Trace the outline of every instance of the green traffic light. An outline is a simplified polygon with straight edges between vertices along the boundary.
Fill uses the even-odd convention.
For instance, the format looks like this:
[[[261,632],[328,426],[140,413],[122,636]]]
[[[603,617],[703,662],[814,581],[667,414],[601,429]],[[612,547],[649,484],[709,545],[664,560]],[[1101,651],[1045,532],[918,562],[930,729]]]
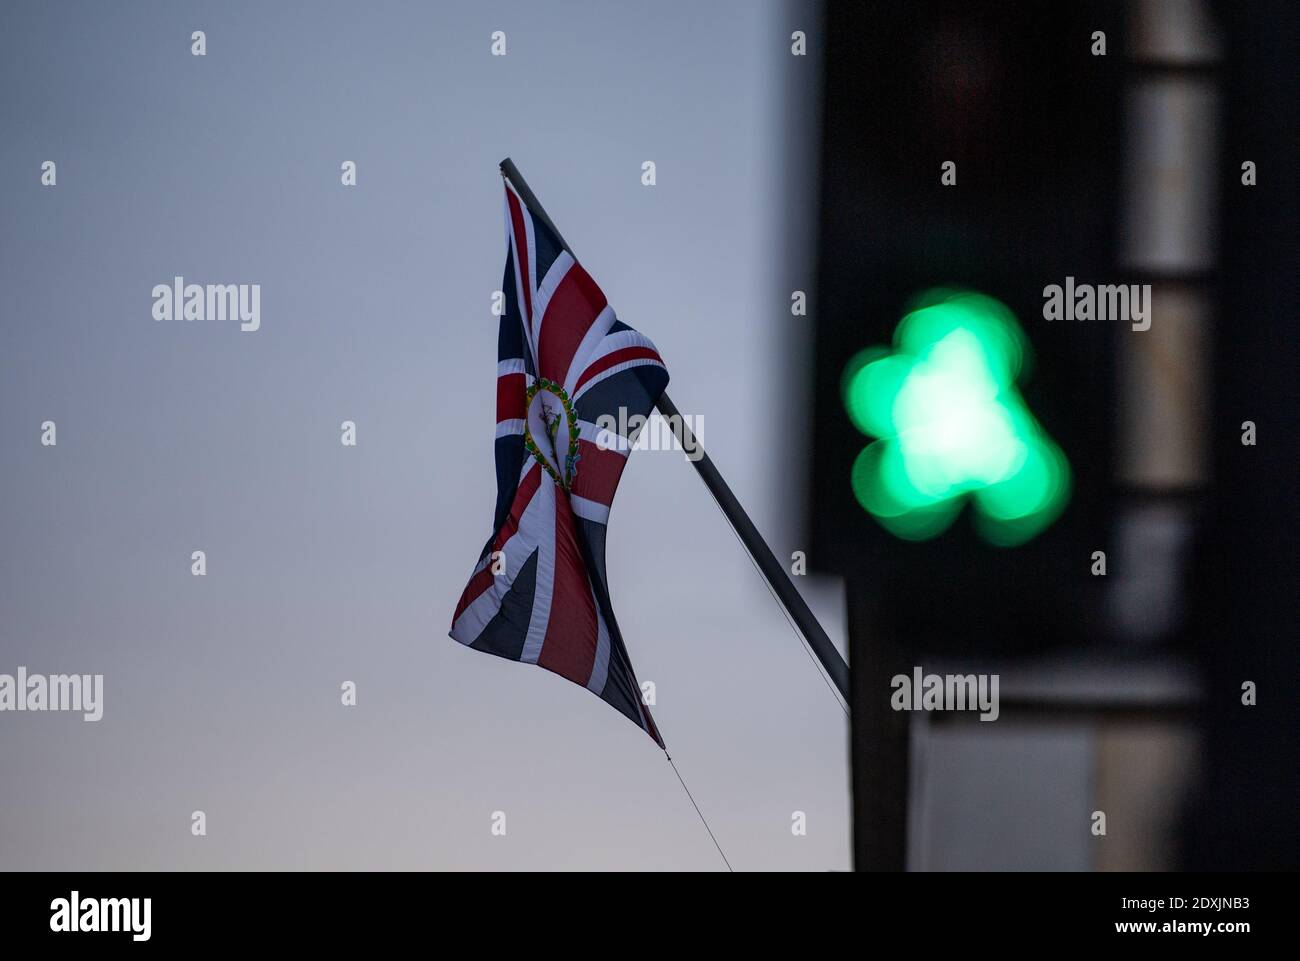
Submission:
[[[1058,515],[1069,497],[1070,471],[1065,456],[1032,415],[1015,385],[1029,354],[1027,340],[1011,312],[999,302],[984,295],[937,290],[922,295],[921,306],[906,315],[895,330],[894,349],[868,348],[851,359],[843,378],[844,403],[851,420],[865,434],[878,438],[862,451],[853,465],[851,483],[860,504],[893,534],[912,541],[935,537],[949,527],[968,499],[973,503],[975,525],[985,539],[998,546],[1019,545],[1043,531]]]

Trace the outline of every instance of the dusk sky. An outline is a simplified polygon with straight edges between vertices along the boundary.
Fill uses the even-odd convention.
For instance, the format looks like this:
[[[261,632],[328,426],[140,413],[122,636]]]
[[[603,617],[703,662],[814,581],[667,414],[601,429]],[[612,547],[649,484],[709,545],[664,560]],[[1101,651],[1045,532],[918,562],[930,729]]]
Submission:
[[[652,4],[6,4],[0,15],[0,282],[5,292],[0,341],[0,672],[104,674],[104,719],[49,713],[0,715],[0,867],[7,869],[722,869],[719,857],[661,752],[643,732],[591,694],[545,671],[470,651],[447,637],[453,608],[492,525],[496,323],[488,308],[505,260],[498,161],[512,156],[620,317],[652,338],[667,362],[675,404],[704,423],[705,446],[782,559],[801,548],[805,317],[791,317],[790,290],[813,288],[812,261],[801,246],[817,197],[801,151],[812,148],[817,57],[791,58],[790,32],[816,29],[779,3]],[[736,870],[850,867],[847,717],[682,454],[634,452],[611,514],[608,562],[614,606],[639,678],[656,683],[655,717],[677,765]],[[260,284],[261,329],[242,333],[236,321],[153,320],[151,289],[178,276],[194,284]],[[837,584],[795,578],[841,648],[844,616]],[[342,421],[357,423],[357,447],[340,445]],[[341,185],[340,164],[357,162],[357,186]],[[342,682],[356,682],[357,707],[340,704]],[[206,552],[207,575],[191,576],[192,551]],[[492,812],[506,812],[507,836],[490,834]],[[44,421],[57,423],[57,446],[39,443]],[[206,56],[191,55],[192,31],[206,32]],[[495,30],[506,32],[507,56],[490,55]],[[794,811],[807,813],[807,837],[791,834]],[[57,185],[41,185],[44,161],[57,163]],[[190,833],[195,810],[207,814],[207,836]],[[645,160],[657,164],[656,186],[640,182]]]

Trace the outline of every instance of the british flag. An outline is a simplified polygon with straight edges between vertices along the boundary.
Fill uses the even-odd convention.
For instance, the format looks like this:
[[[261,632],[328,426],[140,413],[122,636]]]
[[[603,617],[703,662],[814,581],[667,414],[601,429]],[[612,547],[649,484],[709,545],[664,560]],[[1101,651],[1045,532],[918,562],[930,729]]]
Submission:
[[[645,704],[611,606],[605,561],[606,532],[611,504],[634,438],[607,429],[610,424],[641,424],[668,384],[668,372],[651,340],[617,319],[597,284],[505,180],[507,254],[498,342],[495,456],[498,492],[493,530],[454,612],[450,636],[471,648],[542,667],[589,689],[645,730],[663,748],[663,741]]]

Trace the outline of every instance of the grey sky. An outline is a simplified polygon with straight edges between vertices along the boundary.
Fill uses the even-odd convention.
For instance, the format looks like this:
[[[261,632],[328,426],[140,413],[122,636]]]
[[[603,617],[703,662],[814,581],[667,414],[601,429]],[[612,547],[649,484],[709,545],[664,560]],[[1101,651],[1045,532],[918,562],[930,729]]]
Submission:
[[[620,316],[654,338],[668,364],[677,406],[704,419],[707,447],[781,554],[797,548],[801,472],[773,380],[803,377],[793,358],[788,274],[778,196],[815,205],[813,190],[783,158],[812,105],[786,98],[791,23],[782,6],[761,3],[6,4],[0,15],[0,281],[5,292],[0,340],[0,671],[104,673],[105,719],[92,725],[73,715],[0,714],[0,868],[584,868],[715,869],[720,862],[663,757],[649,738],[595,697],[548,673],[466,650],[445,636],[453,607],[492,522],[495,323],[487,308],[504,260],[499,159],[512,155]],[[675,760],[737,869],[849,867],[846,719],[687,463],[674,453],[636,452],[610,521],[609,567],[616,610],[640,678],[657,683],[656,717]],[[233,322],[152,321],[150,290],[179,274],[189,282],[261,284],[261,330],[243,334]],[[840,613],[830,590],[814,598],[838,640]],[[207,551],[208,576],[190,576],[190,551]],[[207,812],[208,837],[190,836],[190,811]],[[358,187],[339,185],[342,161],[358,162]],[[339,445],[342,420],[358,423],[357,448]],[[491,31],[507,32],[508,56],[489,56]],[[343,680],[358,683],[357,708],[339,706]],[[43,420],[57,421],[58,447],[38,443]],[[206,30],[207,57],[190,56],[190,33]],[[808,812],[808,837],[791,836],[792,811]],[[489,835],[492,811],[507,812],[508,836]],[[42,161],[58,163],[57,187],[40,186]],[[640,185],[642,161],[657,162],[658,186]]]

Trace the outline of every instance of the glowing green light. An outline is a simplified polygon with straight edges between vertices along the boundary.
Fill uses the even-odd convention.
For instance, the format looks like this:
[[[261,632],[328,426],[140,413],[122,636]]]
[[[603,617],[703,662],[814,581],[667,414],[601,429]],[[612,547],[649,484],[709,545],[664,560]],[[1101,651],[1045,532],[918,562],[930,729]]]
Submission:
[[[968,499],[973,503],[976,528],[991,543],[1004,547],[1020,544],[1042,531],[1058,516],[1069,496],[1070,472],[1066,458],[1029,411],[1015,384],[1029,356],[1028,343],[1010,311],[996,300],[976,294],[934,290],[922,295],[919,307],[905,316],[895,331],[893,351],[878,347],[862,351],[847,365],[843,380],[844,404],[852,422],[865,434],[879,438],[864,449],[853,465],[851,483],[858,501],[889,531],[909,540],[935,537],[949,527]]]

